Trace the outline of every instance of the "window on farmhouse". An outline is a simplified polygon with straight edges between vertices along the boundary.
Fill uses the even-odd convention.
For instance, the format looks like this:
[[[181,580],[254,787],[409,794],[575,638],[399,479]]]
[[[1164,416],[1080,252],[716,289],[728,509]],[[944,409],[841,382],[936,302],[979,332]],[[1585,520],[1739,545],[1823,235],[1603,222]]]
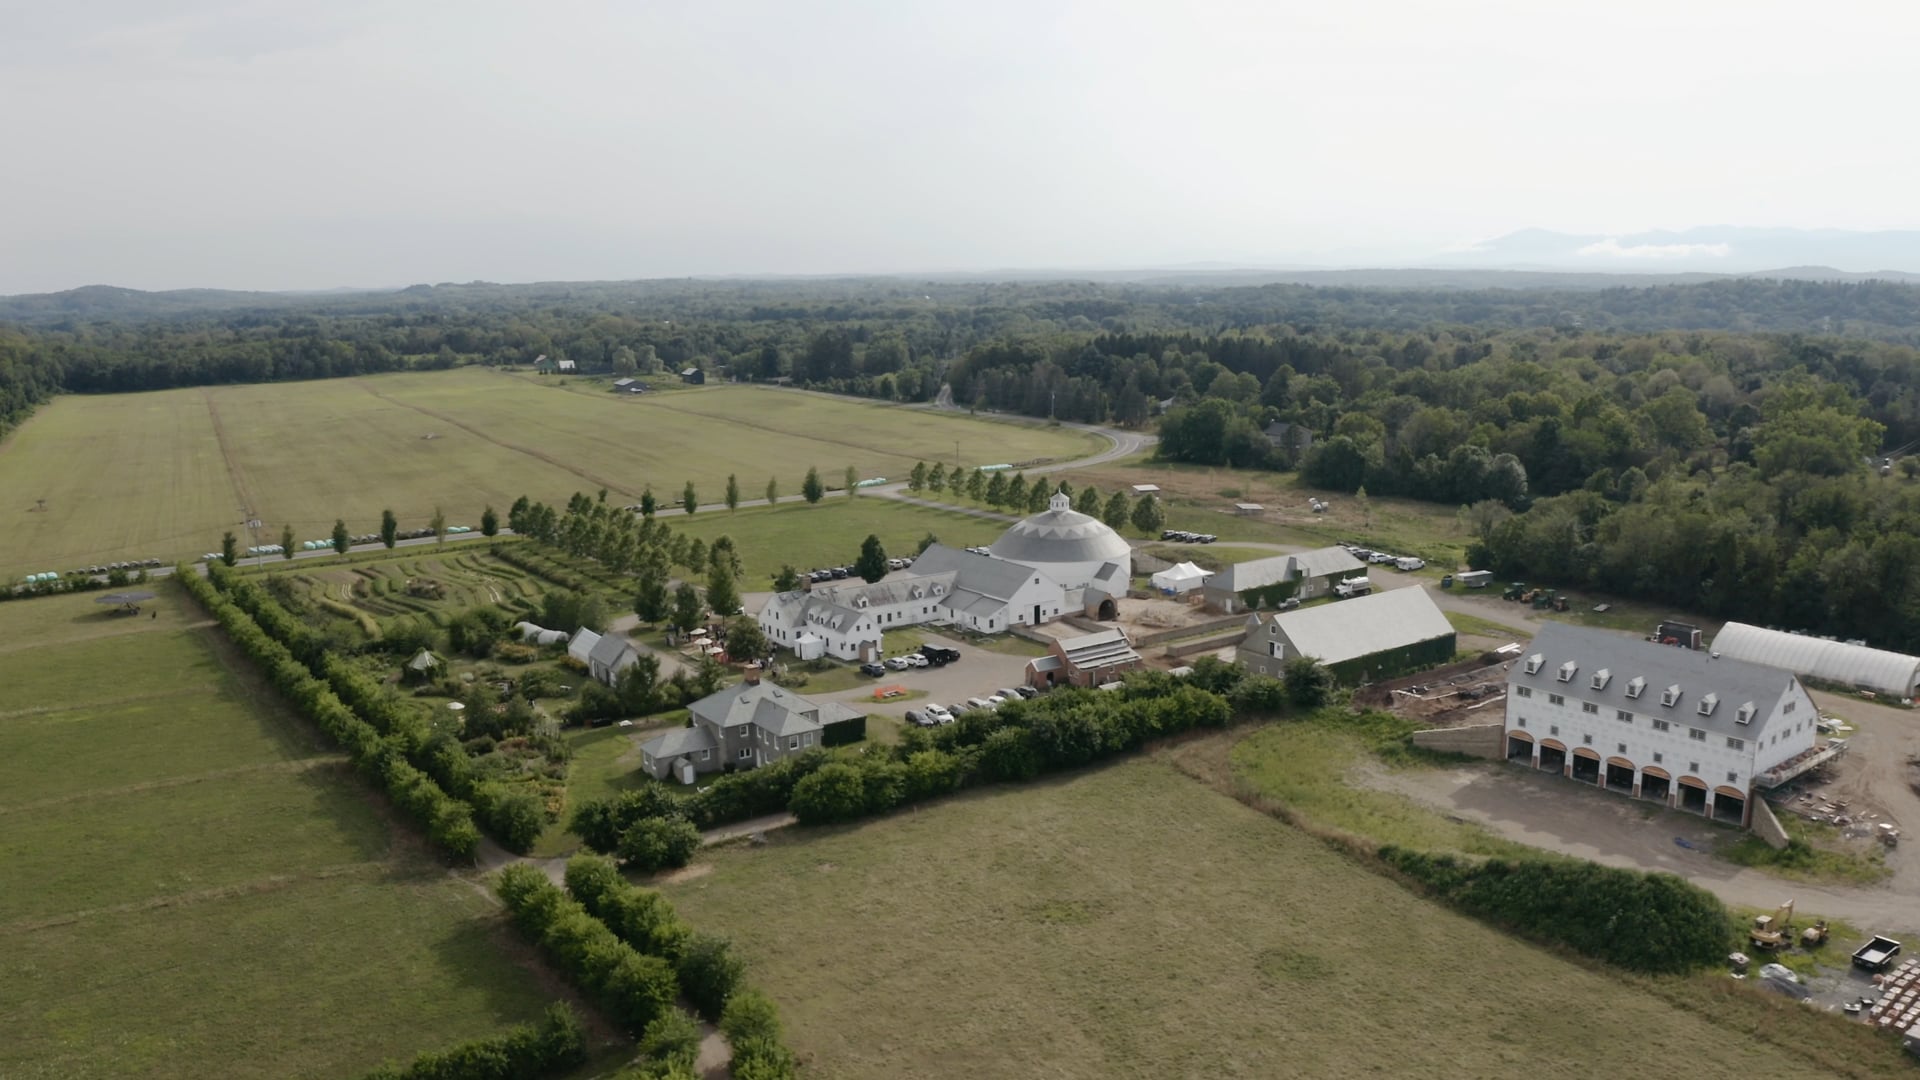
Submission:
[[[1655,719],[1650,722],[1656,731],[1666,732],[1670,730],[1670,724],[1666,720]]]
[[[1549,702],[1554,705],[1564,705],[1565,701],[1563,696],[1558,694],[1549,694]]]
[[[1598,708],[1597,704],[1591,703],[1583,703],[1582,707],[1584,712],[1588,714],[1597,714]]]
[[[1707,733],[1703,730],[1689,728],[1689,737],[1695,741],[1706,741]]]
[[[1728,737],[1726,740],[1727,747],[1736,750],[1743,750],[1745,745],[1743,739],[1732,737]]]
[[[1727,781],[1730,783],[1737,783],[1739,774],[1735,771],[1729,771],[1726,775]]]
[[[1532,691],[1530,687],[1515,687],[1515,694],[1520,697],[1527,698],[1532,697]]]
[[[1623,710],[1616,710],[1616,719],[1623,722],[1631,723],[1633,720],[1633,713]]]
[[[1585,745],[1592,745],[1594,741],[1592,734],[1583,735],[1583,741]]]

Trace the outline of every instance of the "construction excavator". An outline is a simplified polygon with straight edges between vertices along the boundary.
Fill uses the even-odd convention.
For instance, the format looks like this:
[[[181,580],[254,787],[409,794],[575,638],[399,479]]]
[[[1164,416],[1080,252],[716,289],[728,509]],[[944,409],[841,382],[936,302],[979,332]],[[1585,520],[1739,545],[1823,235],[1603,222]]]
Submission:
[[[1794,904],[1793,900],[1788,900],[1771,914],[1756,916],[1749,934],[1750,942],[1755,948],[1772,951],[1792,944],[1791,927]]]

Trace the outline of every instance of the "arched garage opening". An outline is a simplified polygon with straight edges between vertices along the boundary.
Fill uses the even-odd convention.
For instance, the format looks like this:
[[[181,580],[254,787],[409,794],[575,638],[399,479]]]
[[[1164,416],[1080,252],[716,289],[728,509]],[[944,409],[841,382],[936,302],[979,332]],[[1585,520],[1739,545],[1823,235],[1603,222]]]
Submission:
[[[1605,769],[1605,785],[1608,790],[1630,795],[1634,793],[1635,766],[1628,760],[1618,756],[1607,759]]]
[[[1096,617],[1097,621],[1115,621],[1117,617],[1117,606],[1112,598],[1102,599],[1098,606]]]
[[[1518,730],[1510,730],[1507,734],[1507,760],[1531,765],[1534,749],[1534,740],[1530,733]]]
[[[1649,766],[1642,771],[1640,790],[1640,797],[1666,804],[1670,798],[1672,791],[1671,776],[1664,770],[1654,766]]]
[[[1677,781],[1679,801],[1678,805],[1681,809],[1698,814],[1705,814],[1708,794],[1708,785],[1699,778],[1691,776],[1682,776]]]
[[[1715,820],[1737,825],[1745,825],[1746,793],[1736,788],[1720,786],[1714,789],[1713,816]]]
[[[1556,740],[1545,739],[1540,742],[1540,749],[1538,766],[1543,771],[1559,774],[1564,772],[1566,761],[1566,748]]]
[[[1601,769],[1601,760],[1598,753],[1588,747],[1578,747],[1573,750],[1572,771],[1572,778],[1578,782],[1597,785],[1600,779]]]

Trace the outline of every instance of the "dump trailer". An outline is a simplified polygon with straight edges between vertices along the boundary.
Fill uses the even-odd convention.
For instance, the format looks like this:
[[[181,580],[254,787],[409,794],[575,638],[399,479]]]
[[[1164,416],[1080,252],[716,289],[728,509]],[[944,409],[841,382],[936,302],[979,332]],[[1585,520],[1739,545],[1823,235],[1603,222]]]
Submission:
[[[1901,951],[1901,943],[1897,940],[1877,935],[1852,955],[1852,962],[1855,967],[1874,972],[1884,971]]]

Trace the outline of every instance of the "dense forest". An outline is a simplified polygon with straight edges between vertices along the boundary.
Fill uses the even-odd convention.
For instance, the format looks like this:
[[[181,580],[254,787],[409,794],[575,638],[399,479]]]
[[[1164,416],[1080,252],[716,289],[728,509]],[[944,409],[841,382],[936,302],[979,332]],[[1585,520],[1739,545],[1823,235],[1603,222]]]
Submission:
[[[1903,454],[1920,436],[1920,286],[1749,280],[1591,290],[1317,288],[1294,285],[1219,287],[1060,282],[994,284],[876,279],[846,281],[463,285],[294,299],[253,294],[140,294],[108,289],[0,301],[17,323],[0,324],[0,432],[52,395],[571,359],[589,374],[704,367],[719,377],[792,382],[864,396],[923,402],[949,388],[957,405],[1160,429],[1164,457],[1195,463],[1298,470],[1308,483],[1333,490],[1401,495],[1463,506],[1477,536],[1473,560],[1506,576],[1605,589],[1729,617],[1917,648],[1920,628],[1920,458]]]

